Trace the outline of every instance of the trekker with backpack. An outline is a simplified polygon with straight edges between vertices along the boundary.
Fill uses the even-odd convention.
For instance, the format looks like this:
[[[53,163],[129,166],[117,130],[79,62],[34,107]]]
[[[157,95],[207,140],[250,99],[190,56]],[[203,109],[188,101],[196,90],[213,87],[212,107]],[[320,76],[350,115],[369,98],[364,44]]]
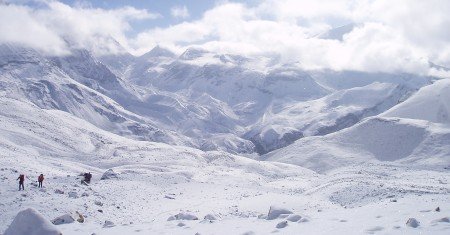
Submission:
[[[24,184],[25,176],[23,174],[19,174],[21,175],[16,179],[19,180],[19,192],[21,189],[24,190]]]
[[[40,174],[38,178],[38,187],[40,188],[44,187],[42,185],[44,179],[44,175],[42,174]]]
[[[93,175],[89,172],[90,173],[85,173],[83,174],[84,178],[81,182],[83,184],[88,185],[90,183],[92,176]]]

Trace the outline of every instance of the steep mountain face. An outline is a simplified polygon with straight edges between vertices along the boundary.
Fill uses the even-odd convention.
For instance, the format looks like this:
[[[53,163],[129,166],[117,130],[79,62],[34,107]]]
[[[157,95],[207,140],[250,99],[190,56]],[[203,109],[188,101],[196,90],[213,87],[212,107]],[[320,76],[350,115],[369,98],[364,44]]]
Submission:
[[[430,82],[430,78],[407,75],[375,74],[347,71],[340,72],[328,71],[303,71],[294,64],[280,64],[277,58],[256,57],[250,58],[238,55],[218,54],[191,47],[179,56],[166,49],[158,47],[139,57],[133,57],[125,52],[107,56],[95,56],[87,50],[73,49],[69,56],[47,58],[35,51],[14,45],[1,45],[0,50],[2,72],[0,85],[3,95],[30,101],[42,108],[62,110],[85,120],[105,130],[134,139],[155,141],[178,145],[185,145],[205,150],[221,150],[233,153],[265,153],[288,145],[305,136],[324,135],[352,126],[365,117],[376,115],[405,100],[409,95]]]
[[[450,79],[445,79],[423,88],[406,101],[375,117],[367,118],[362,122],[347,129],[325,136],[304,138],[287,147],[265,155],[263,159],[300,165],[320,172],[324,172],[342,166],[359,162],[382,161],[405,163],[412,165],[428,166],[434,169],[444,169],[450,162],[450,128],[447,116],[448,112],[447,101],[450,84]]]
[[[42,109],[56,109],[70,113],[108,131],[138,139],[166,142],[176,144],[189,144],[189,140],[183,136],[160,129],[150,120],[139,116],[125,109],[109,97],[97,91],[101,91],[110,94],[124,90],[120,84],[119,80],[111,80],[107,69],[97,70],[89,66],[89,57],[84,59],[70,57],[54,59],[48,59],[33,50],[19,47],[14,45],[0,45],[0,62],[2,70],[0,82],[1,96],[32,102]],[[90,74],[95,74],[95,79],[91,78]],[[70,63],[70,61],[76,61],[81,63]]]

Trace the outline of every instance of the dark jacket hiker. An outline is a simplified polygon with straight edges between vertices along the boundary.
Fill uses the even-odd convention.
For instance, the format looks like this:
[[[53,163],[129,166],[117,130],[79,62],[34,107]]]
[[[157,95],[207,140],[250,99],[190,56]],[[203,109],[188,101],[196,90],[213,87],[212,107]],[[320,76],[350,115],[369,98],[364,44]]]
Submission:
[[[24,190],[24,184],[25,176],[22,174],[16,179],[19,180],[19,192],[21,189]]]

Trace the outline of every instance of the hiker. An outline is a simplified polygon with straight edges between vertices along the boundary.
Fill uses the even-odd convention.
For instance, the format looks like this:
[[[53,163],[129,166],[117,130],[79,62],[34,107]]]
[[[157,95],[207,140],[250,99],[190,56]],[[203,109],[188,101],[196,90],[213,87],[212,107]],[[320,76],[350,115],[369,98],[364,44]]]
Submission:
[[[82,183],[89,184],[91,180],[92,176],[93,175],[89,172],[90,173],[84,173],[84,181],[83,179]]]
[[[87,183],[90,183],[92,176],[92,175],[89,171],[87,179]]]
[[[19,180],[19,192],[21,189],[24,190],[24,182],[25,176],[23,174],[19,174],[21,175],[16,179]]]
[[[38,187],[40,188],[44,187],[42,185],[44,179],[44,175],[42,174],[40,174],[38,178]]]

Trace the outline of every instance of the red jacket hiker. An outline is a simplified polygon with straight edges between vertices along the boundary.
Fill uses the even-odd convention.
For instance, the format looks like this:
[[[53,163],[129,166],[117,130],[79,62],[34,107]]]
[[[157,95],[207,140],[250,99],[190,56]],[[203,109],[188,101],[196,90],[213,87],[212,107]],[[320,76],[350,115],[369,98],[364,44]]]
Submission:
[[[44,175],[42,173],[40,176],[39,174],[38,181],[39,185],[37,186],[40,188],[42,188],[42,183],[44,179]]]

